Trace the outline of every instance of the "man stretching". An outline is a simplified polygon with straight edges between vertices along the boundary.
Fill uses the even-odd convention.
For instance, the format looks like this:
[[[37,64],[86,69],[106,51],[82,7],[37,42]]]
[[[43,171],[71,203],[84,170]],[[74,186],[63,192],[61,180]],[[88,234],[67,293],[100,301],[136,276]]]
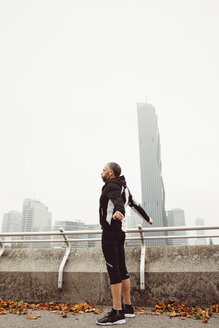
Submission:
[[[105,183],[102,189],[102,193],[100,199],[99,215],[100,217],[100,224],[102,228],[102,250],[105,258],[111,286],[111,290],[113,301],[113,306],[112,311],[108,313],[102,318],[95,322],[99,325],[108,325],[123,324],[126,322],[125,317],[134,317],[134,310],[131,304],[130,293],[130,278],[126,268],[124,247],[125,233],[122,228],[122,221],[125,215],[125,209],[128,204],[132,208],[151,225],[154,221],[149,217],[141,206],[135,202],[126,184],[125,177],[121,175],[121,168],[117,163],[111,162],[106,164],[101,175],[102,179]],[[121,302],[121,294],[123,294],[123,305]]]

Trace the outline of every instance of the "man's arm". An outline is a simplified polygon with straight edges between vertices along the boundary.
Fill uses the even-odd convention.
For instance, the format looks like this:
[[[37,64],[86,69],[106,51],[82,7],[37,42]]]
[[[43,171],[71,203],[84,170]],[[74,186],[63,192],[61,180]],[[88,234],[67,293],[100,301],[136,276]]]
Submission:
[[[114,185],[113,188],[111,186],[109,189],[106,193],[108,198],[111,200],[114,206],[113,215],[113,219],[116,219],[121,220],[124,218],[125,214],[125,209],[121,193],[121,190],[118,185],[118,187]]]
[[[132,194],[131,196],[131,192],[129,196],[129,201],[128,205],[136,212],[150,224],[153,224],[153,220],[149,217],[141,205],[134,200]]]

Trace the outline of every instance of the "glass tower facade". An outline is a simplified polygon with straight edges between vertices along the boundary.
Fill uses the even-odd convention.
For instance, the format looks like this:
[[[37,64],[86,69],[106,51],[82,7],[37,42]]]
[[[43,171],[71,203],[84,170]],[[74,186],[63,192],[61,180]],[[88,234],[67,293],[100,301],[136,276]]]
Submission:
[[[48,210],[47,206],[42,203],[39,201],[26,198],[23,203],[22,222],[22,230],[25,232],[32,232],[51,231],[51,221],[52,215]],[[30,243],[26,245],[28,246],[26,247],[36,248],[44,248],[49,244],[34,243]],[[36,236],[31,239],[48,239],[50,237]],[[27,236],[23,238],[26,240],[30,239],[32,238]]]
[[[142,201],[142,205],[148,215],[152,218],[154,222],[152,226],[147,224],[147,222],[143,222],[143,227],[167,227],[167,221],[165,209],[165,193],[162,175],[162,171],[160,147],[160,139],[157,121],[157,116],[153,105],[146,103],[138,103],[137,106],[138,121],[139,143],[140,158],[141,180]],[[167,245],[167,240],[157,239],[147,241],[147,245],[152,246],[163,246]],[[163,232],[156,233],[156,231],[146,234],[150,236],[157,235],[167,235],[167,233]]]

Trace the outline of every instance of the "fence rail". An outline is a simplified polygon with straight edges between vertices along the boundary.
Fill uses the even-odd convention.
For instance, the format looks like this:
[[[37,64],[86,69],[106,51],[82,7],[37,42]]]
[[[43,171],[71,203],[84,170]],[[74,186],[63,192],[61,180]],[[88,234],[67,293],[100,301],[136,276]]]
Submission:
[[[143,233],[144,232],[152,232],[185,231],[189,231],[210,230],[219,230],[219,226],[176,226],[174,227],[167,227],[145,228],[141,228]],[[30,236],[59,236],[63,234],[63,232],[57,231],[52,232],[52,231],[47,232],[43,231],[45,232],[10,232],[0,233],[0,239],[1,237]],[[64,234],[67,235],[81,235],[86,234],[84,235],[97,234],[101,234],[103,230],[78,230],[74,231],[65,231]],[[139,233],[139,228],[134,228],[136,229],[128,229],[127,228],[126,233]],[[153,236],[153,238],[158,239],[161,237],[165,237],[165,239],[171,239],[176,236],[162,236],[156,235],[158,236]],[[183,235],[183,238],[195,238],[191,235]],[[202,238],[209,238],[209,236],[203,235]],[[150,239],[149,236],[144,236],[144,239]],[[200,238],[199,235],[194,236]],[[80,241],[80,239],[76,239],[76,241]],[[177,236],[177,237],[181,238],[181,236]],[[22,241],[26,242],[26,239]],[[49,243],[52,240],[48,240]],[[213,237],[218,237],[216,236],[210,236]],[[90,240],[89,238],[88,241]],[[6,241],[1,241],[4,242]],[[12,241],[7,241],[10,242]]]
[[[55,236],[59,236],[63,239],[26,239],[0,240],[0,257],[4,252],[5,244],[12,243],[57,243],[64,242],[66,245],[66,249],[65,254],[60,265],[58,275],[58,288],[62,289],[64,267],[70,253],[71,246],[70,242],[82,242],[101,241],[101,237],[97,238],[80,238],[68,239],[68,236],[73,235],[94,235],[101,234],[103,230],[93,230],[71,231],[63,231],[63,228],[59,228],[59,232],[24,232],[4,233],[0,233],[0,238],[11,237],[17,237],[19,236],[23,238],[39,236],[44,237]],[[186,231],[216,230],[219,230],[219,226],[186,226],[164,227],[148,228],[144,228],[140,225],[135,229],[127,229],[126,232],[127,234],[132,233],[138,233],[138,236],[134,237],[127,237],[126,240],[129,241],[141,241],[140,273],[140,288],[143,289],[145,288],[144,272],[145,262],[145,240],[160,239],[179,239],[202,238],[218,238],[219,234],[215,235],[211,235],[207,234],[203,235],[162,235],[156,235],[150,236],[143,234],[149,232],[157,233],[159,232]]]

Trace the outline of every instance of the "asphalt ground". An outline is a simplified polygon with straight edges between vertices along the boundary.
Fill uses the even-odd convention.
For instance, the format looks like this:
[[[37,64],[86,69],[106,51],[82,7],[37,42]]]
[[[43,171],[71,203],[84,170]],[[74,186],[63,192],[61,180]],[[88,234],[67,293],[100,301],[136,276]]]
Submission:
[[[96,319],[103,317],[105,313],[110,311],[112,307],[102,306],[103,311],[101,314],[97,314],[89,313],[72,315],[70,312],[66,314],[70,317],[62,318],[62,316],[52,312],[44,310],[36,311],[27,310],[29,314],[32,313],[36,316],[40,316],[36,319],[28,319],[26,315],[8,314],[0,316],[0,328],[39,328],[62,328],[60,327],[69,328],[89,328],[98,327],[96,324]],[[219,316],[214,313],[212,317],[209,319],[208,323],[204,323],[200,320],[196,320],[189,318],[183,320],[179,317],[168,318],[168,313],[163,313],[161,316],[145,314],[140,315],[136,315],[135,318],[126,318],[126,324],[117,326],[137,328],[145,327],[150,328],[187,328],[191,327],[198,328],[203,328],[207,325],[208,328],[219,328]],[[151,310],[151,308],[147,308],[147,312]]]

